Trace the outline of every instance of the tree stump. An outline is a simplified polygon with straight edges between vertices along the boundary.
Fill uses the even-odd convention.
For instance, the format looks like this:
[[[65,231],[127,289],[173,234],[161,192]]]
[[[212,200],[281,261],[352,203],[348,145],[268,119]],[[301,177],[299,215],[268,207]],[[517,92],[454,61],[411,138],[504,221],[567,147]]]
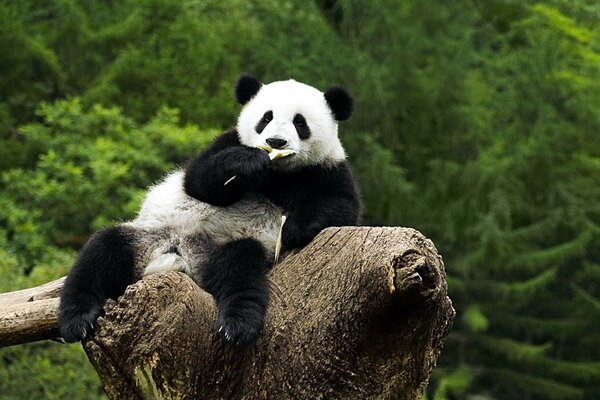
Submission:
[[[106,305],[106,315],[99,320],[96,334],[84,343],[88,356],[100,376],[109,399],[420,399],[455,316],[447,291],[443,262],[432,243],[413,229],[397,228],[343,227],[326,229],[302,251],[288,255],[270,272],[271,300],[264,333],[257,342],[246,346],[236,346],[216,333],[216,311],[212,297],[197,287],[188,276],[175,272],[151,275],[129,287],[124,295]]]

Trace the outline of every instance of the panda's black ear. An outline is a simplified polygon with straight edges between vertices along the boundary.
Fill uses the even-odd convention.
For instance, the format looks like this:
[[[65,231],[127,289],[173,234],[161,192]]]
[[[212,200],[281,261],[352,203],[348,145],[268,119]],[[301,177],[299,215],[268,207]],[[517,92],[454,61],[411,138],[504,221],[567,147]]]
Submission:
[[[353,111],[353,100],[351,96],[344,88],[340,87],[332,87],[325,92],[324,96],[334,116],[337,121],[343,121],[348,119],[351,115]]]
[[[242,105],[246,104],[249,100],[257,94],[260,89],[262,84],[254,77],[250,75],[242,75],[238,80],[236,86],[235,92],[237,101]]]

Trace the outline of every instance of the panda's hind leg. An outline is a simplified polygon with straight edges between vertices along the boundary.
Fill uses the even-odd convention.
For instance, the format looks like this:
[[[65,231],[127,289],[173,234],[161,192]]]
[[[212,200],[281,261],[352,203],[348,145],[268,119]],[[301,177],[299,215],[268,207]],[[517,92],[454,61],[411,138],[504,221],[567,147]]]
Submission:
[[[215,298],[218,312],[218,325],[220,333],[229,340],[237,344],[248,343],[256,339],[262,331],[269,298],[268,280],[266,275],[269,265],[264,248],[259,242],[253,239],[248,238],[229,242],[221,246],[213,252],[206,266],[201,273],[200,285]]]
[[[135,269],[135,248],[136,232],[134,228],[123,226],[115,226],[98,232],[91,237],[80,252],[77,260],[66,280],[62,290],[59,309],[59,324],[60,332],[65,341],[74,342],[82,340],[87,334],[93,330],[95,321],[102,312],[104,304],[108,298],[115,298],[122,294],[127,286],[137,280]]]

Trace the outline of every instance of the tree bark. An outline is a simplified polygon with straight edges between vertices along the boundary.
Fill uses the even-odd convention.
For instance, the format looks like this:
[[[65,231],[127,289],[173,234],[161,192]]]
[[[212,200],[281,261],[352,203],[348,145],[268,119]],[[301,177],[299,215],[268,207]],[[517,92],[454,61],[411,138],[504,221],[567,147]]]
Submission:
[[[38,287],[0,294],[0,347],[3,347],[46,339],[58,338],[57,317],[59,302],[58,298],[65,278],[61,278]]]
[[[264,333],[254,345],[236,346],[216,333],[216,312],[212,297],[197,287],[188,276],[175,272],[151,275],[129,287],[123,296],[107,304],[105,316],[99,319],[96,334],[83,343],[88,356],[100,376],[109,399],[420,399],[455,316],[447,291],[443,262],[432,243],[412,228],[391,228],[345,227],[324,229],[303,251],[288,255],[270,272],[271,300]]]

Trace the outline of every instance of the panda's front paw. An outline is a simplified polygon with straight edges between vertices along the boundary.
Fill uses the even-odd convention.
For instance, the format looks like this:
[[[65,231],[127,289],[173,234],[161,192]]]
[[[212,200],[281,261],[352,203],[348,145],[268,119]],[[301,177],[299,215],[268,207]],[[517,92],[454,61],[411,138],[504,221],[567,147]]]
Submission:
[[[270,161],[268,154],[264,150],[243,146],[236,146],[224,150],[216,156],[224,172],[225,176],[230,177],[236,176],[236,179],[241,179],[262,181],[267,174]]]
[[[93,332],[95,322],[100,315],[102,310],[103,309],[99,308],[83,313],[74,313],[62,312],[59,316],[59,328],[61,336],[67,343],[71,343],[80,341]]]

